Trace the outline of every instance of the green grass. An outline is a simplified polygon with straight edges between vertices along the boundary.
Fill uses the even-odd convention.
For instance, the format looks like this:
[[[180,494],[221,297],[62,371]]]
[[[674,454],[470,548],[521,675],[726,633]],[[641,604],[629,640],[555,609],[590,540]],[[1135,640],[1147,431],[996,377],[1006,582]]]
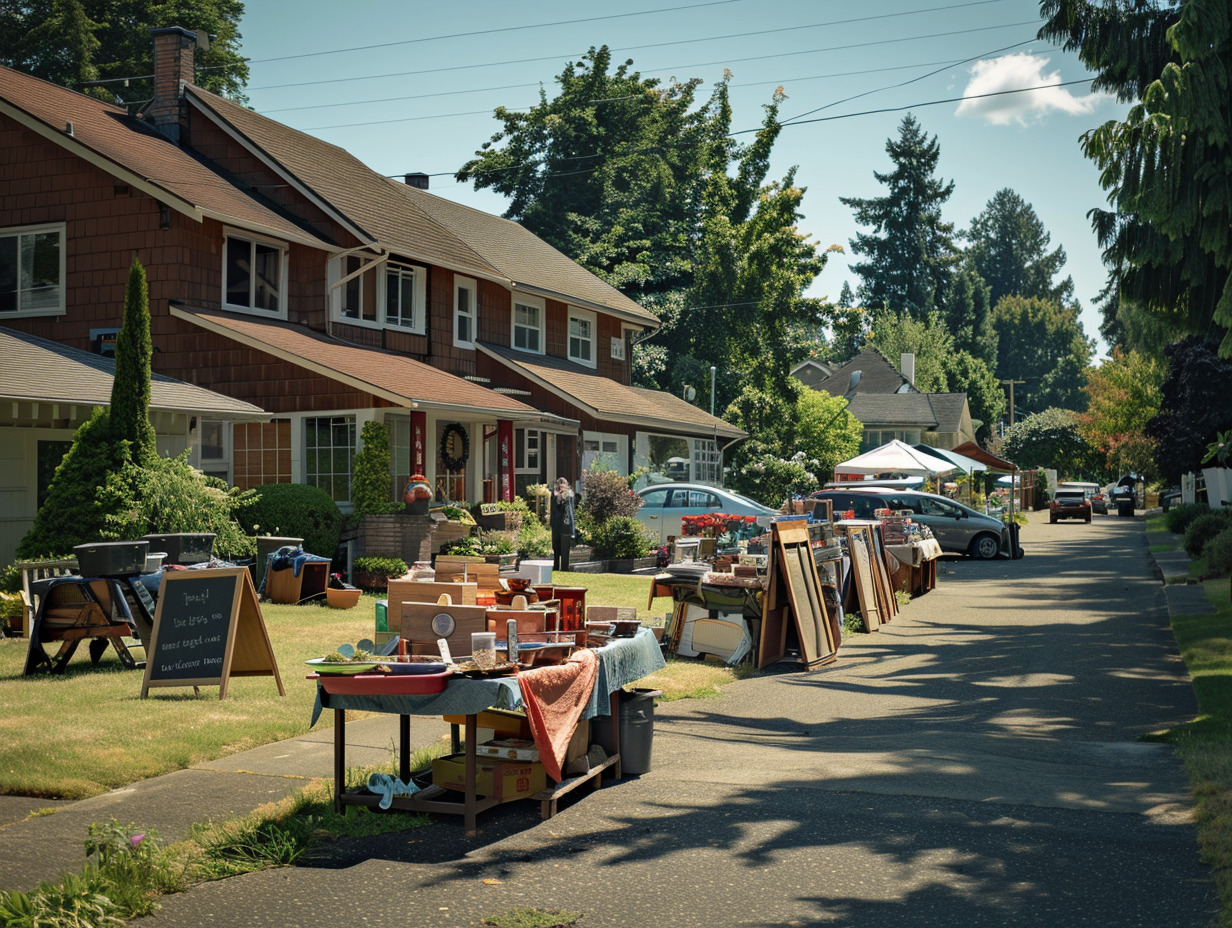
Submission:
[[[1196,807],[1199,849],[1203,861],[1210,866],[1221,899],[1220,925],[1232,928],[1232,596],[1227,578],[1204,581],[1205,594],[1216,610],[1213,614],[1172,616],[1172,627],[1179,649],[1189,671],[1198,704],[1198,715],[1190,722],[1151,737],[1173,744],[1186,768]],[[1162,516],[1148,517],[1148,531],[1157,530],[1152,523],[1163,524]],[[1192,561],[1190,573],[1197,574],[1201,564]]]
[[[319,604],[279,605],[263,603],[261,608],[287,695],[281,698],[271,677],[233,677],[229,682],[227,699],[219,701],[217,686],[158,688],[141,700],[142,672],[124,669],[110,649],[97,666],[90,664],[85,645],[79,647],[65,674],[21,677],[27,648],[26,639],[0,639],[0,793],[76,800],[306,732],[316,690],[302,661],[328,653],[342,643],[373,637],[376,596],[365,595],[352,610],[335,610]],[[587,603],[637,607],[640,619],[650,623],[656,611],[660,620],[671,604],[665,599],[657,600],[654,612],[647,607],[650,579],[640,576],[556,572],[556,583],[588,587]],[[702,695],[736,676],[722,666],[707,669],[709,676],[701,685],[659,686],[676,694]],[[332,723],[327,712],[317,725]]]

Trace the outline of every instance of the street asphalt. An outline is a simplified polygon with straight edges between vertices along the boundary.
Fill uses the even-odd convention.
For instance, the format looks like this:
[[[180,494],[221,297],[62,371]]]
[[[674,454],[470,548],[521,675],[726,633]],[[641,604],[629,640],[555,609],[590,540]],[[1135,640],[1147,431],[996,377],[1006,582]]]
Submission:
[[[810,673],[786,663],[726,687],[718,698],[658,704],[650,773],[569,795],[557,817],[540,823],[537,803],[514,801],[481,816],[479,836],[467,839],[456,816],[378,838],[337,842],[302,865],[211,883],[165,899],[148,928],[299,926],[331,923],[469,927],[518,905],[580,913],[579,928],[722,928],[726,926],[1085,926],[1213,926],[1218,905],[1209,872],[1199,861],[1185,774],[1169,748],[1139,737],[1189,719],[1197,711],[1192,689],[1172,636],[1160,569],[1148,552],[1142,519],[1111,516],[1054,525],[1034,514],[1021,539],[1028,556],[1018,561],[943,560],[935,590],[912,601],[880,632],[847,637],[834,664]],[[332,731],[326,729],[72,804],[0,798],[0,888],[24,888],[80,865],[86,825],[109,818],[156,827],[166,839],[184,835],[193,821],[227,818],[332,772]],[[387,759],[395,739],[393,718],[348,723],[348,763]],[[424,744],[445,732],[440,720],[414,720],[413,737]]]

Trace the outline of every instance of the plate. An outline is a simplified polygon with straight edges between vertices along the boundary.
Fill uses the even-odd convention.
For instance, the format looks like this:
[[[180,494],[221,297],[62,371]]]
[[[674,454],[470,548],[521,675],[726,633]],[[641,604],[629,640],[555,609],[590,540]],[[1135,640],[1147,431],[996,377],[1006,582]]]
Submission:
[[[377,662],[377,666],[394,675],[419,675],[443,673],[446,669],[446,663],[439,661],[420,661],[400,662],[389,660],[382,660]]]
[[[371,671],[376,668],[378,662],[374,661],[328,662],[323,658],[317,658],[304,661],[308,666],[318,673],[324,675],[351,675]]]

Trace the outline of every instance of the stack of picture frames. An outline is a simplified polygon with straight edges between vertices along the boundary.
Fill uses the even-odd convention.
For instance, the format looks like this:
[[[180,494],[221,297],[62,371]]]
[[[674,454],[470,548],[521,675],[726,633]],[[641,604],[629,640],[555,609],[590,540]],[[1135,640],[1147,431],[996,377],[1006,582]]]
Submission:
[[[841,634],[837,612],[827,605],[811,547],[807,522],[794,520],[772,523],[772,547],[768,571],[767,594],[764,600],[758,655],[758,666],[763,667],[781,660],[786,653],[788,628],[794,625],[801,661],[809,670],[836,660]]]
[[[890,578],[890,571],[878,523],[847,521],[842,526],[846,533],[851,563],[851,586],[865,632],[874,632],[897,614],[897,603]]]

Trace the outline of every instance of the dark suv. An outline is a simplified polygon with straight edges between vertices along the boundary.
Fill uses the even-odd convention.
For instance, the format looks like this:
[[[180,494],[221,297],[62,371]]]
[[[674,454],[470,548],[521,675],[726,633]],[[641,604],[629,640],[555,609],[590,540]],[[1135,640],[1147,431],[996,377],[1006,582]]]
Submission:
[[[1063,489],[1059,488],[1054,492],[1054,497],[1050,503],[1050,523],[1054,524],[1062,519],[1081,519],[1088,523],[1092,521],[1092,506],[1083,489]]]

